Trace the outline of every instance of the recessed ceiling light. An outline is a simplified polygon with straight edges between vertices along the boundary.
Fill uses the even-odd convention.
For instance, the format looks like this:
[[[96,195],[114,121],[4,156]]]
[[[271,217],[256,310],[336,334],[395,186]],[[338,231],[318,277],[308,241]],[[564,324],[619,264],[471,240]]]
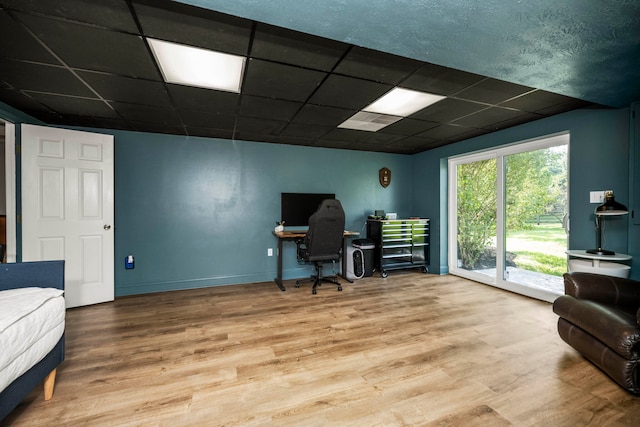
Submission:
[[[338,126],[338,128],[343,128],[367,131],[375,132],[385,127],[402,119],[402,117],[360,111]]]
[[[245,62],[245,57],[234,55],[153,39],[147,39],[166,82],[184,85],[221,90],[239,93]]]
[[[423,92],[400,88],[395,88],[338,126],[340,128],[345,128],[375,132],[408,116],[428,106],[445,98],[446,97]]]
[[[376,113],[387,114],[406,117],[428,106],[445,98],[446,97],[423,92],[400,88],[395,88],[362,110]]]

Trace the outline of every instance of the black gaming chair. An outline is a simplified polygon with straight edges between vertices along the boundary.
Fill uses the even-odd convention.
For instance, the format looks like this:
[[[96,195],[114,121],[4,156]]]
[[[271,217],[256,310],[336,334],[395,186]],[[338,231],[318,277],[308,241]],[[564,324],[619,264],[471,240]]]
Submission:
[[[298,242],[298,259],[315,263],[316,274],[311,276],[311,280],[313,281],[312,294],[316,294],[316,288],[323,282],[333,283],[338,285],[338,292],[342,290],[341,284],[337,280],[337,276],[322,276],[323,262],[337,262],[340,258],[340,254],[343,243],[343,237],[345,222],[345,215],[340,201],[335,199],[327,199],[322,201],[318,209],[309,219],[309,228],[303,241]],[[302,280],[296,281],[296,287],[299,287]]]

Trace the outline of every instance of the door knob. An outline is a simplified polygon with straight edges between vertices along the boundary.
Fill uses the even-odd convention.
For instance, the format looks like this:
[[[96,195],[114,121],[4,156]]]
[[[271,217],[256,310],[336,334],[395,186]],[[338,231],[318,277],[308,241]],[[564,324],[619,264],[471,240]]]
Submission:
[[[111,229],[111,225],[106,224],[103,226],[104,230],[109,230]]]

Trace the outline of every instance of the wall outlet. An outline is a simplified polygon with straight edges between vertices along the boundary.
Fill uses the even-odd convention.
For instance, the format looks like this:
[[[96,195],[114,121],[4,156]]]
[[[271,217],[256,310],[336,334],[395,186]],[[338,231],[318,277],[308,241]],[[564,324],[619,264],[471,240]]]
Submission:
[[[267,254],[269,257],[273,256],[273,248],[268,248],[267,253]]]
[[[604,202],[604,197],[605,191],[590,191],[590,203],[595,203],[600,204]]]

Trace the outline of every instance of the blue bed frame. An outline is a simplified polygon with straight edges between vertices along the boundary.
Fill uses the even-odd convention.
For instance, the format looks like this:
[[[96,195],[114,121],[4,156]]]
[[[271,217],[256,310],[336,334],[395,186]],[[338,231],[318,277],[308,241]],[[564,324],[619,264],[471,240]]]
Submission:
[[[64,261],[42,261],[38,262],[32,262],[0,264],[0,290],[30,287],[47,287],[64,289]],[[15,380],[0,393],[0,421],[7,415],[36,387],[43,381],[46,376],[64,360],[64,334],[51,352],[29,370]]]

